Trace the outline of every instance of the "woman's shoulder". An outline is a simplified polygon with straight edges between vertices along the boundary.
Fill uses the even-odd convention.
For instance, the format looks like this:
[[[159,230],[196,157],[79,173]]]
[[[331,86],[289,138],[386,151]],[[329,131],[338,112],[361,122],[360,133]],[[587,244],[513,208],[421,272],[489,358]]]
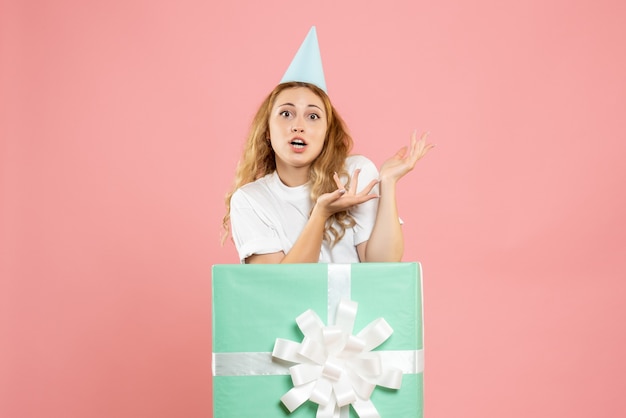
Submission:
[[[261,194],[262,195],[266,193],[271,188],[271,184],[273,179],[273,173],[264,176],[252,182],[246,184],[238,188],[233,194],[233,198],[238,199],[244,196],[253,196]]]
[[[357,154],[351,155],[346,158],[345,164],[346,168],[349,173],[353,172],[354,170],[358,168],[362,170],[377,170],[375,164],[368,158],[362,155]]]

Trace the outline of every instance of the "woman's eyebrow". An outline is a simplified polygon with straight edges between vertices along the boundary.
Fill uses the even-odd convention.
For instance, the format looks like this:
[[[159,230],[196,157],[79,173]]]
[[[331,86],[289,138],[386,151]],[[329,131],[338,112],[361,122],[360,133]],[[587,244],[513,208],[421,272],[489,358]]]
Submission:
[[[290,106],[294,107],[296,106],[292,103],[290,102],[286,102],[288,103],[284,103],[277,106],[278,107],[286,106]],[[320,110],[321,111],[323,111],[323,109],[318,106],[314,104],[310,104],[306,107],[314,107]]]

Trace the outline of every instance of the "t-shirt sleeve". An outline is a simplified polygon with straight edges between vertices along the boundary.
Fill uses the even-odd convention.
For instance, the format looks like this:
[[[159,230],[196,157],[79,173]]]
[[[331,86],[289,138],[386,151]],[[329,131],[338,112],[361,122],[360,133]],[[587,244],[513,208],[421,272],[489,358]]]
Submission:
[[[231,230],[233,238],[241,263],[245,263],[245,259],[250,256],[256,254],[267,254],[282,251],[281,243],[274,224],[268,216],[262,211],[262,205],[259,204],[249,195],[239,188],[232,196],[230,211]]]
[[[378,199],[372,199],[354,208],[350,211],[356,222],[354,229],[354,244],[355,246],[369,239],[374,226],[378,207]],[[347,165],[348,173],[352,176],[354,170],[358,168],[361,170],[359,175],[357,191],[361,191],[364,188],[373,180],[379,178],[379,173],[377,168],[374,163],[365,157],[361,156],[351,157]],[[379,194],[379,187],[377,184],[370,193]]]

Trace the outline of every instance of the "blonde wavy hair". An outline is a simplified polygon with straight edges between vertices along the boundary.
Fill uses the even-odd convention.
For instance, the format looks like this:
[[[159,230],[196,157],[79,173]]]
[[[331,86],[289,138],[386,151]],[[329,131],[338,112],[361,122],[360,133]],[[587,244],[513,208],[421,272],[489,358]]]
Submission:
[[[253,120],[244,148],[243,154],[237,165],[234,183],[232,188],[225,197],[226,213],[222,221],[224,233],[222,237],[222,245],[230,232],[230,204],[232,196],[237,189],[262,177],[276,170],[275,154],[269,143],[269,118],[277,96],[286,89],[302,87],[308,88],[321,99],[324,104],[327,117],[327,127],[324,146],[320,154],[311,165],[309,173],[310,197],[312,202],[316,202],[318,197],[323,194],[335,191],[338,187],[333,179],[333,173],[337,172],[341,178],[350,178],[345,168],[345,161],[353,145],[353,141],[347,130],[344,122],[333,106],[325,92],[313,84],[301,82],[289,82],[279,84],[267,97],[262,103]],[[354,226],[356,222],[347,210],[333,214],[327,221],[324,234],[324,240],[330,242],[332,246],[344,236],[345,230]]]

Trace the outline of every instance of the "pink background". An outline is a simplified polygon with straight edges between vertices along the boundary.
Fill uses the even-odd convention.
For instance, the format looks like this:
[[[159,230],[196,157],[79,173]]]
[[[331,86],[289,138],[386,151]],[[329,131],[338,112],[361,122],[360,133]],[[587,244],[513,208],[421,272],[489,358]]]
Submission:
[[[233,245],[219,246],[223,204],[250,120],[259,102],[277,83],[311,24],[317,25],[330,95],[353,131],[357,151],[379,163],[407,142],[412,129],[429,130],[437,147],[400,186],[400,209],[407,237],[406,261],[422,261],[425,274],[426,356],[426,412],[428,417],[613,417],[626,415],[625,299],[626,295],[626,122],[626,3],[620,0],[410,1],[231,2],[138,0],[88,2],[81,0],[35,1],[3,0],[0,4],[0,417],[211,417],[210,340],[210,265],[237,262]]]

